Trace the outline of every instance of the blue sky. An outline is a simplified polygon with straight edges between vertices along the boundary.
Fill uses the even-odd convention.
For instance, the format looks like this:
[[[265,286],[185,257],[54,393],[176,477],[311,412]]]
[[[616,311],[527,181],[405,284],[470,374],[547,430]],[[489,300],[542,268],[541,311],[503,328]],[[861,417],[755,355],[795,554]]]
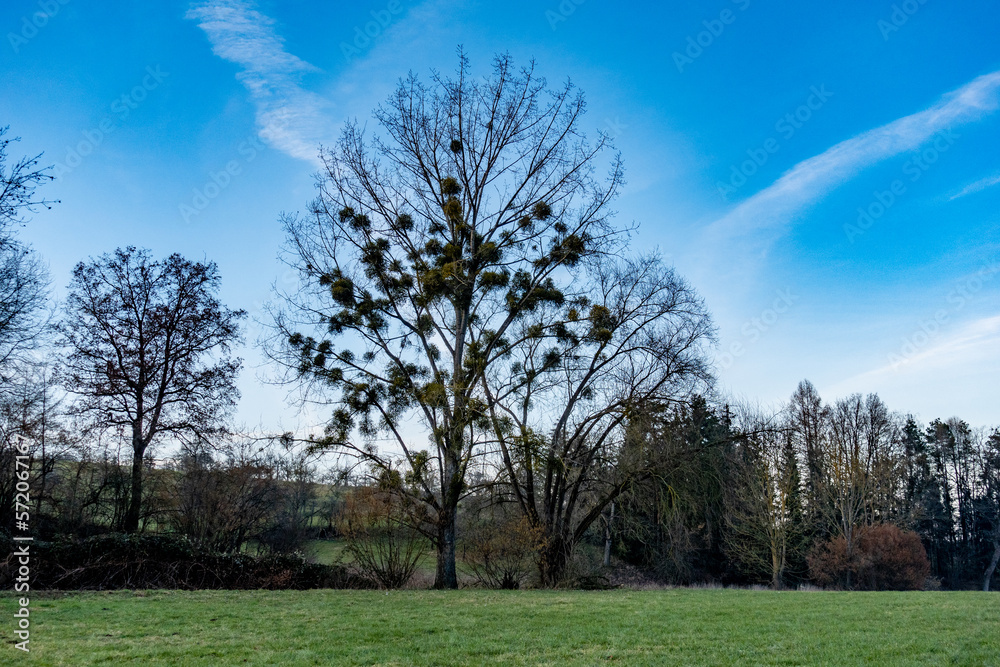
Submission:
[[[958,415],[977,425],[997,425],[1000,366],[1000,40],[996,39],[1000,7],[989,1],[838,2],[805,6],[733,0],[622,5],[598,0],[490,3],[453,1],[346,3],[225,1],[136,3],[71,0],[11,0],[0,7],[0,123],[22,138],[16,152],[43,152],[60,176],[44,193],[63,202],[37,214],[22,234],[48,260],[57,297],[62,294],[74,263],[127,244],[217,261],[224,279],[223,300],[257,315],[273,284],[295,281],[276,260],[280,212],[301,210],[312,196],[317,144],[335,140],[346,118],[366,119],[407,71],[454,70],[456,45],[463,44],[475,70],[485,73],[495,52],[508,51],[521,63],[533,58],[551,83],[570,78],[588,95],[588,126],[615,135],[629,178],[616,205],[622,222],[637,222],[636,248],[658,247],[705,297],[719,327],[719,386],[735,395],[774,403],[788,397],[799,380],[809,377],[828,401],[853,392],[878,391],[893,409],[915,413],[924,420]],[[263,385],[260,353],[247,347],[240,420],[252,426],[293,428],[300,418],[283,404],[288,389]]]

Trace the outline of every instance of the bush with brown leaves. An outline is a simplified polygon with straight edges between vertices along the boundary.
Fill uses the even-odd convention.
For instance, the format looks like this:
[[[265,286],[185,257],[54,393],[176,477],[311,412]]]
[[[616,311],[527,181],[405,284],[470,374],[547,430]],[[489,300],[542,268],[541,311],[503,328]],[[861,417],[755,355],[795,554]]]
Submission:
[[[865,590],[921,590],[930,572],[930,565],[924,548],[917,534],[900,528],[892,524],[879,524],[857,529],[855,547],[852,554],[847,554],[847,543],[844,537],[836,537],[818,545],[814,548],[808,559],[811,579],[825,587]]]

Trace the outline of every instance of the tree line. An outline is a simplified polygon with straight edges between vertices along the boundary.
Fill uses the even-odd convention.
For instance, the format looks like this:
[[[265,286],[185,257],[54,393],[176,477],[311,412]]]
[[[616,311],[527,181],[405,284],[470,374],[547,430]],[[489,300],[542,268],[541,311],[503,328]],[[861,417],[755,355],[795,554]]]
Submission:
[[[877,395],[852,395],[827,405],[808,381],[802,381],[786,405],[774,410],[717,408],[701,400],[676,412],[654,432],[664,450],[659,468],[625,498],[613,532],[626,559],[658,569],[665,579],[678,583],[724,581],[766,583],[778,589],[808,582],[844,588],[921,588],[928,584],[951,588],[988,587],[1000,554],[997,529],[1000,481],[1000,432],[974,428],[957,418],[921,425],[911,416],[890,411]]]
[[[50,177],[35,157],[7,165],[7,141],[0,133],[0,238],[2,451],[8,460],[21,436],[31,442],[36,516],[50,536],[109,531],[179,533],[219,551],[297,548],[306,536],[339,535],[372,579],[388,586],[406,583],[426,543],[436,552],[435,588],[457,588],[462,563],[486,586],[558,585],[579,574],[580,554],[594,549],[670,583],[765,583],[777,588],[808,582],[850,588],[989,585],[1000,554],[1000,436],[953,419],[925,425],[890,411],[877,396],[851,396],[826,405],[806,381],[779,410],[731,404],[713,390],[714,328],[703,299],[655,252],[630,250],[631,227],[617,223],[611,207],[624,181],[622,163],[608,136],[584,133],[585,99],[570,82],[553,88],[533,70],[498,55],[488,76],[476,77],[462,53],[455,75],[408,76],[375,114],[377,129],[349,121],[336,145],[321,149],[317,193],[306,212],[281,217],[287,240],[279,256],[302,277],[300,290],[275,295],[269,336],[260,342],[282,378],[330,408],[323,434],[239,434],[232,423],[244,312],[220,304],[217,266],[128,246],[78,263],[59,311],[49,306],[46,271],[36,253],[16,238],[27,213],[49,204],[34,193]],[[0,471],[0,504],[8,531],[13,530],[13,464]]]

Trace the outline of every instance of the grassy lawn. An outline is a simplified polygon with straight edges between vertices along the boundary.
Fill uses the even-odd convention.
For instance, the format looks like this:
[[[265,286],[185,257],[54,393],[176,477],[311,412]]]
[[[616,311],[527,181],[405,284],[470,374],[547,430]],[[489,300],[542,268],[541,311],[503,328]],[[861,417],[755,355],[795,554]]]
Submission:
[[[318,563],[331,564],[349,559],[349,554],[346,553],[346,545],[343,541],[325,540],[314,540],[305,542],[303,549],[305,555],[312,558]]]
[[[699,590],[576,592],[498,592],[465,590],[457,592],[414,591],[186,592],[35,594],[31,610],[31,655],[25,655],[12,647],[14,597],[6,592],[0,599],[0,632],[5,644],[0,664],[90,665],[95,664],[195,665],[264,664],[272,665],[387,664],[397,665],[640,664],[941,664],[1000,665],[1000,595],[968,593],[844,593]]]

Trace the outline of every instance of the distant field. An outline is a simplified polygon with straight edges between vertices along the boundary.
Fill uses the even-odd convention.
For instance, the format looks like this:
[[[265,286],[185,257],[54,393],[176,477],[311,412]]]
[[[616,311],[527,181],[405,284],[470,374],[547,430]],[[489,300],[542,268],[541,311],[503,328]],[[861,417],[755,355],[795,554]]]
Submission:
[[[315,540],[304,543],[302,551],[306,557],[323,564],[333,564],[337,563],[349,565],[353,563],[353,558],[347,550],[346,542],[339,540]],[[436,551],[428,544],[427,549],[422,555],[419,561],[413,577],[406,587],[424,589],[430,588],[434,580],[436,568]],[[457,568],[460,585],[472,585],[476,583],[475,578],[459,553],[457,561]],[[581,545],[581,553],[590,545]]]
[[[0,664],[81,665],[104,664],[179,665],[359,665],[714,664],[862,664],[885,665],[940,664],[1000,665],[1000,595],[975,593],[844,593],[699,590],[572,592],[535,591],[501,592],[463,590],[456,592],[414,591],[380,592],[355,591],[131,592],[35,595],[31,610],[31,654],[26,656],[11,646],[14,599],[9,592],[0,597],[0,628],[5,644]]]

